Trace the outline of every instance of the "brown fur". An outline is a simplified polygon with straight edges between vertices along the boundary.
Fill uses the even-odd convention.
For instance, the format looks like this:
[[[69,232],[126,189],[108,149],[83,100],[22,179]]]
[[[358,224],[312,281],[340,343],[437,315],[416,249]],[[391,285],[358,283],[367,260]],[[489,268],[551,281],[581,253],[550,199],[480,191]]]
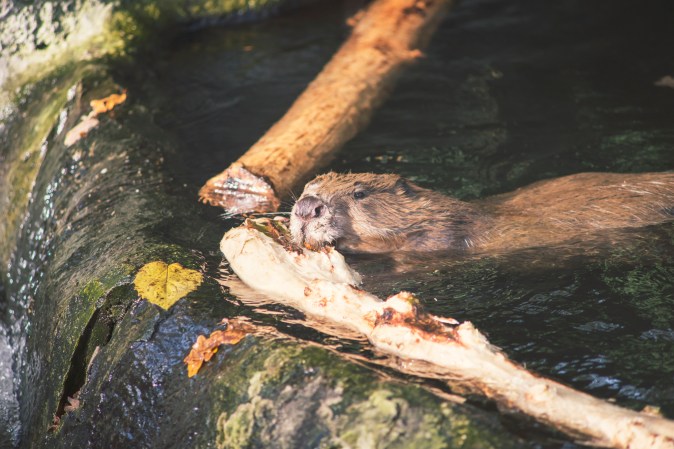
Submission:
[[[296,243],[316,247],[333,243],[340,249],[352,252],[430,251],[452,249],[511,249],[547,245],[571,239],[584,232],[606,229],[637,227],[674,220],[674,173],[617,174],[599,173],[585,173],[539,182],[512,192],[473,202],[464,202],[418,186],[397,175],[353,174],[327,173],[309,182],[298,202],[307,197],[316,197],[324,207],[318,217],[300,218],[297,203],[291,215],[291,231]],[[362,192],[362,198],[354,198],[354,192]]]

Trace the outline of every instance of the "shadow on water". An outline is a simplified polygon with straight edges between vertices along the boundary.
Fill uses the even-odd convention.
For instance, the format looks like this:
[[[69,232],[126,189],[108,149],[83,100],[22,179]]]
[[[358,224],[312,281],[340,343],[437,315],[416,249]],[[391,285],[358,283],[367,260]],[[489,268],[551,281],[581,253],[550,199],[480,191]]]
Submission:
[[[672,16],[674,5],[670,1],[617,2],[476,0],[462,2],[440,28],[424,59],[405,73],[385,106],[376,114],[370,127],[348,144],[328,169],[400,173],[423,185],[467,200],[507,191],[540,179],[587,171],[641,172],[674,169],[674,133],[670,125],[674,112],[674,90],[653,85],[662,76],[674,74]],[[674,228],[672,223],[560,245],[505,254],[402,256],[394,260],[379,256],[349,258],[365,275],[365,286],[383,297],[404,288],[418,294],[433,313],[471,321],[516,360],[541,373],[588,392],[640,410],[647,404],[659,406],[667,417],[674,415]],[[174,135],[180,151],[166,157],[174,189],[193,202],[202,183],[238,157],[281,115],[332,54],[349,31],[343,22],[353,12],[341,2],[310,8],[257,24],[205,30],[178,37],[159,54],[147,59],[146,69],[121,74],[131,94],[143,97],[146,104],[154,105],[157,124]],[[283,327],[282,331],[331,346],[334,340],[301,326],[301,317],[283,308],[269,306],[262,312],[291,317],[281,321],[249,311],[255,318]],[[203,256],[212,277],[223,277],[217,245],[220,234],[201,235],[197,232],[191,243]],[[217,212],[203,206],[206,219],[220,224],[223,232],[237,221],[222,222]],[[177,239],[186,223],[166,223],[166,233]],[[368,351],[359,345],[344,350]]]

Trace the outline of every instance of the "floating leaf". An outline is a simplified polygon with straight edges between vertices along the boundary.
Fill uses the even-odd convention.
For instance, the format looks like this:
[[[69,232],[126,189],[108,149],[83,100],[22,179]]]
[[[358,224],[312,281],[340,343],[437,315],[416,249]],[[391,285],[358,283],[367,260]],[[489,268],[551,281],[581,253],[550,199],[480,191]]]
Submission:
[[[134,281],[135,288],[141,297],[167,310],[177,301],[196,289],[202,283],[203,277],[200,272],[186,268],[178,263],[174,263],[169,265],[161,261],[155,261],[147,264],[140,269]]]
[[[117,105],[124,103],[127,97],[125,89],[121,94],[113,94],[101,99],[93,100],[90,101],[90,105],[92,108],[92,113],[94,116],[101,113],[107,112],[111,110]]]
[[[188,377],[192,377],[197,374],[203,363],[210,360],[217,351],[219,346],[223,344],[228,344],[232,345],[237,343],[246,335],[252,331],[252,327],[239,321],[233,320],[229,320],[226,330],[217,330],[212,332],[208,338],[203,335],[199,335],[190,352],[185,358],[183,362],[187,365]]]

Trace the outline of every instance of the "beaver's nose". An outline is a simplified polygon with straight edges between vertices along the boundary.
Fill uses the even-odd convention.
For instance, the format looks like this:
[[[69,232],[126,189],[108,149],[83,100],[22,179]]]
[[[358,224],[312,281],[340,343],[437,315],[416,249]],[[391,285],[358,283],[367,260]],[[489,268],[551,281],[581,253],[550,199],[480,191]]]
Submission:
[[[314,196],[306,196],[298,201],[295,205],[294,210],[294,214],[303,220],[307,220],[311,219],[318,218],[324,214],[326,207],[324,203],[318,198]]]

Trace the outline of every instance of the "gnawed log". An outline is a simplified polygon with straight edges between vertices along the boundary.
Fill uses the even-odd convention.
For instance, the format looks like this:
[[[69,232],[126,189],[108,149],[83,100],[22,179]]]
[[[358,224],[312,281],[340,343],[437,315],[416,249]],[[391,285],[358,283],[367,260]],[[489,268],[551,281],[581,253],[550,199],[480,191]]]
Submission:
[[[243,155],[227,169],[209,180],[198,192],[202,201],[225,208],[231,213],[276,211],[283,197],[330,160],[331,155],[368,123],[373,111],[382,101],[403,66],[421,55],[420,50],[429,39],[452,0],[377,0],[364,12],[353,19],[356,23],[350,37],[282,118]]]
[[[287,242],[286,231],[281,223],[263,219],[256,221],[249,220],[242,226],[227,232],[221,242],[221,248],[235,273],[248,285],[278,301],[296,308],[309,315],[362,334],[379,350],[405,359],[426,362],[433,366],[432,377],[436,377],[439,369],[455,382],[456,378],[471,390],[482,394],[504,408],[518,411],[559,430],[584,443],[605,447],[628,448],[674,448],[674,422],[659,417],[622,408],[532,373],[511,361],[495,347],[468,321],[454,327],[451,320],[439,319],[423,312],[412,294],[401,292],[384,301],[356,287],[360,280],[336,250],[329,248],[317,252],[298,249]]]

